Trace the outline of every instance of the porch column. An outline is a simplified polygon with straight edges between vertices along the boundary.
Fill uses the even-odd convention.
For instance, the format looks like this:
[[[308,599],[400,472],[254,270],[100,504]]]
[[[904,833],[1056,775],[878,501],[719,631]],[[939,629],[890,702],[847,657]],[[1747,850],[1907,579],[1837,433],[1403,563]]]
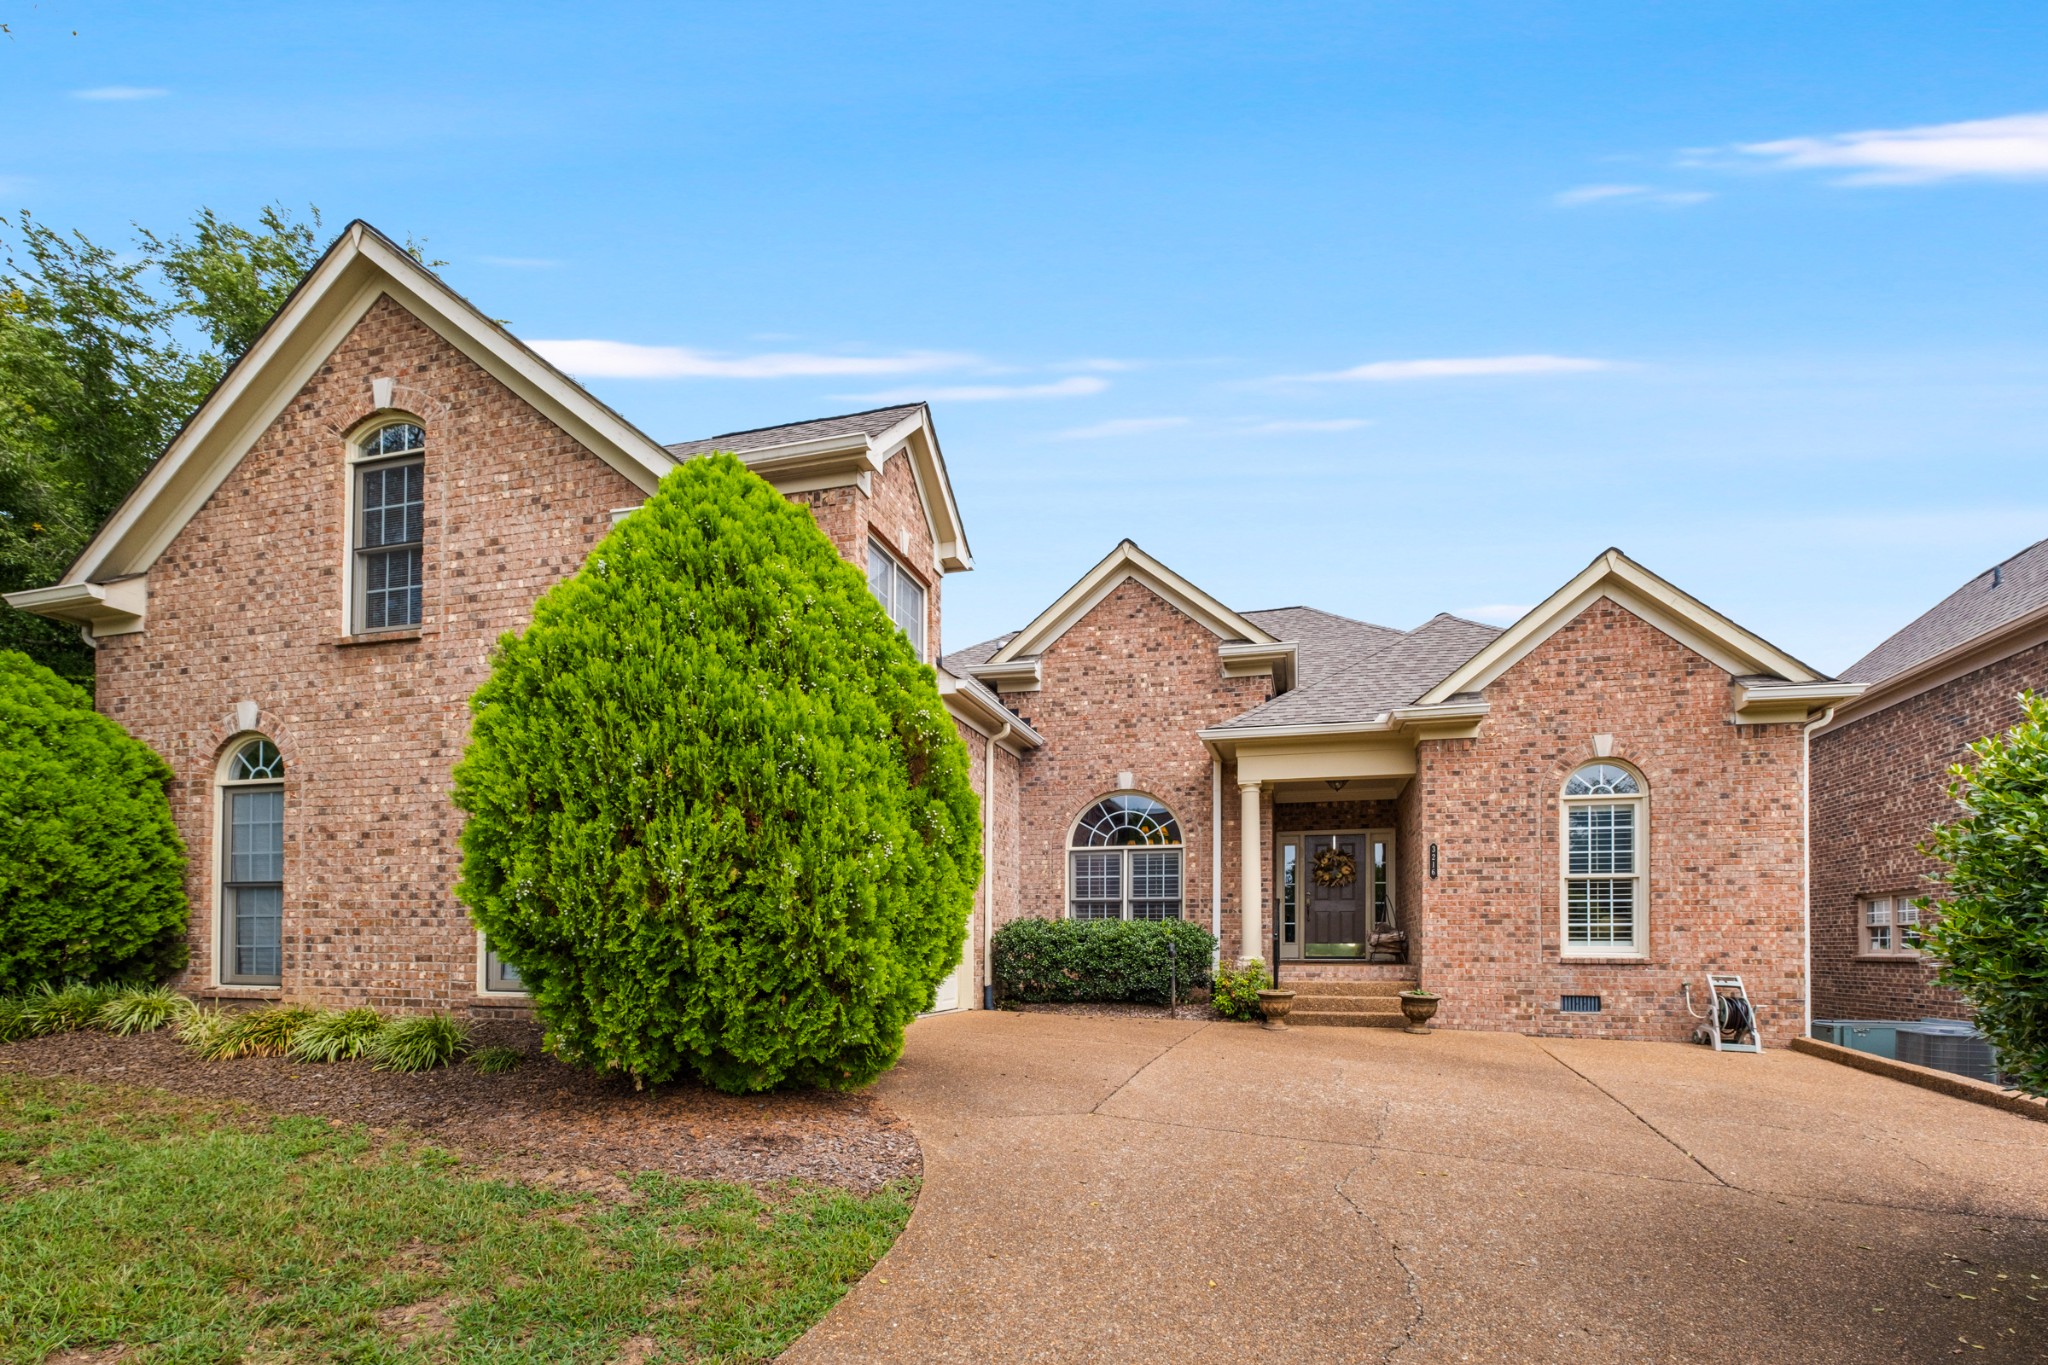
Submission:
[[[1240,782],[1241,809],[1241,936],[1239,964],[1253,957],[1263,957],[1261,926],[1263,857],[1261,834],[1260,787],[1258,782]]]

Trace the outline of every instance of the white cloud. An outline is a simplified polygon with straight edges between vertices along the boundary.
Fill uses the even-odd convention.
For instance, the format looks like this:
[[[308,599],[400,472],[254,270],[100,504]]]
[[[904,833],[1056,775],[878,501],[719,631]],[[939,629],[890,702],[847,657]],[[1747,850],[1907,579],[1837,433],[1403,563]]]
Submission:
[[[1575,207],[1595,203],[1617,201],[1674,205],[1690,205],[1704,202],[1716,196],[1708,191],[1681,191],[1661,190],[1651,186],[1634,184],[1591,184],[1564,191],[1553,196],[1553,202],[1560,206]]]
[[[116,85],[72,91],[73,98],[95,101],[129,101],[144,100],[162,97],[169,93],[167,88]]]
[[[1317,382],[1338,381],[1397,382],[1443,378],[1490,377],[1589,372],[1614,368],[1614,362],[1599,359],[1541,354],[1370,362],[1339,371],[1292,376],[1296,380]]]
[[[1509,625],[1531,610],[1531,604],[1486,604],[1459,609],[1454,614],[1465,618],[1493,624]]]
[[[1055,370],[1067,370],[1106,373],[1125,372],[1139,368],[1138,362],[1109,358],[1091,358],[1066,363],[1049,367]]]
[[[1919,184],[1964,177],[2020,179],[2048,177],[2048,113],[2031,113],[1989,119],[1743,144],[1734,149],[1783,169],[1832,169],[1848,171],[1839,184]]]
[[[1242,429],[1248,434],[1323,433],[1347,431],[1373,425],[1369,419],[1282,419],[1251,424]]]
[[[519,269],[545,269],[557,267],[561,262],[552,259],[542,258],[486,255],[477,258],[481,263],[497,267]]]
[[[598,339],[549,339],[530,342],[535,350],[565,371],[582,377],[656,379],[687,378],[772,379],[818,376],[896,375],[954,369],[972,362],[973,357],[937,352],[910,352],[892,356],[852,356],[780,351],[749,356],[722,356],[685,347],[643,345]]]
[[[1107,438],[1140,434],[1190,425],[1190,419],[1183,416],[1115,419],[1062,431],[1055,434],[1061,439],[1076,440]]]
[[[1091,376],[1076,376],[1050,383],[1025,385],[976,385],[900,390],[878,393],[837,395],[847,400],[889,403],[925,400],[946,400],[964,402],[1084,396],[1100,393],[1109,387],[1107,381]]]

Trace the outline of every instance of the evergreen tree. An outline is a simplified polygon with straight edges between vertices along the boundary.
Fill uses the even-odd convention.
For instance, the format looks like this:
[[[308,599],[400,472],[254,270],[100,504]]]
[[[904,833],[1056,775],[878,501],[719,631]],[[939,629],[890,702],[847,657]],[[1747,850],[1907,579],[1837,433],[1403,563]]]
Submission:
[[[526,633],[503,637],[489,678],[473,698],[473,738],[455,774],[455,803],[468,813],[460,894],[494,947],[516,966],[560,1054],[656,1083],[689,1074],[736,1094],[786,1084],[858,1087],[895,1062],[907,1025],[959,959],[980,860],[977,804],[968,780],[968,757],[935,690],[934,677],[811,517],[727,454],[687,462],[594,549],[580,572],[545,594]]]
[[[0,651],[0,996],[37,984],[70,980],[159,981],[183,963],[188,906],[184,883],[185,854],[165,795],[172,771],[157,754],[92,709],[89,696],[17,651]]]

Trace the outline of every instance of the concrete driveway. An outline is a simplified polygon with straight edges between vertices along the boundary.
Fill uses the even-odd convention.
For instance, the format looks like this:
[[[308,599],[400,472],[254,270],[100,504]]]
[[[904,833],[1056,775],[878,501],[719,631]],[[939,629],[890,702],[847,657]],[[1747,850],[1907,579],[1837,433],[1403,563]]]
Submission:
[[[927,1161],[924,1191],[908,1229],[884,1262],[783,1359],[793,1362],[1815,1361],[2048,1360],[2048,1126],[1795,1054],[1720,1055],[1687,1046],[1529,1039],[1510,1035],[1321,1029],[1268,1033],[1251,1026],[980,1012],[921,1020],[879,1093],[914,1125]]]

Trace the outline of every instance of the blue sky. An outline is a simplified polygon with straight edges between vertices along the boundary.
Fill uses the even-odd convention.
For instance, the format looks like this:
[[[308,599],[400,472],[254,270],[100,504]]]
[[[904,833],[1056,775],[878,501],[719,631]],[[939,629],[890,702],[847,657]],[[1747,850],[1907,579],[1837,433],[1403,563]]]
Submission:
[[[1306,603],[1405,627],[1443,609],[1499,620],[1550,591],[1611,543],[1820,668],[1839,669],[1969,576],[2048,532],[2048,7],[2035,3],[1386,3],[889,5],[0,4],[0,203],[115,240],[135,221],[164,232],[204,205],[241,217],[274,200],[424,238],[449,279],[657,437],[673,440],[929,396],[979,565],[945,584],[949,646],[1020,625],[1126,534],[1240,608]]]

